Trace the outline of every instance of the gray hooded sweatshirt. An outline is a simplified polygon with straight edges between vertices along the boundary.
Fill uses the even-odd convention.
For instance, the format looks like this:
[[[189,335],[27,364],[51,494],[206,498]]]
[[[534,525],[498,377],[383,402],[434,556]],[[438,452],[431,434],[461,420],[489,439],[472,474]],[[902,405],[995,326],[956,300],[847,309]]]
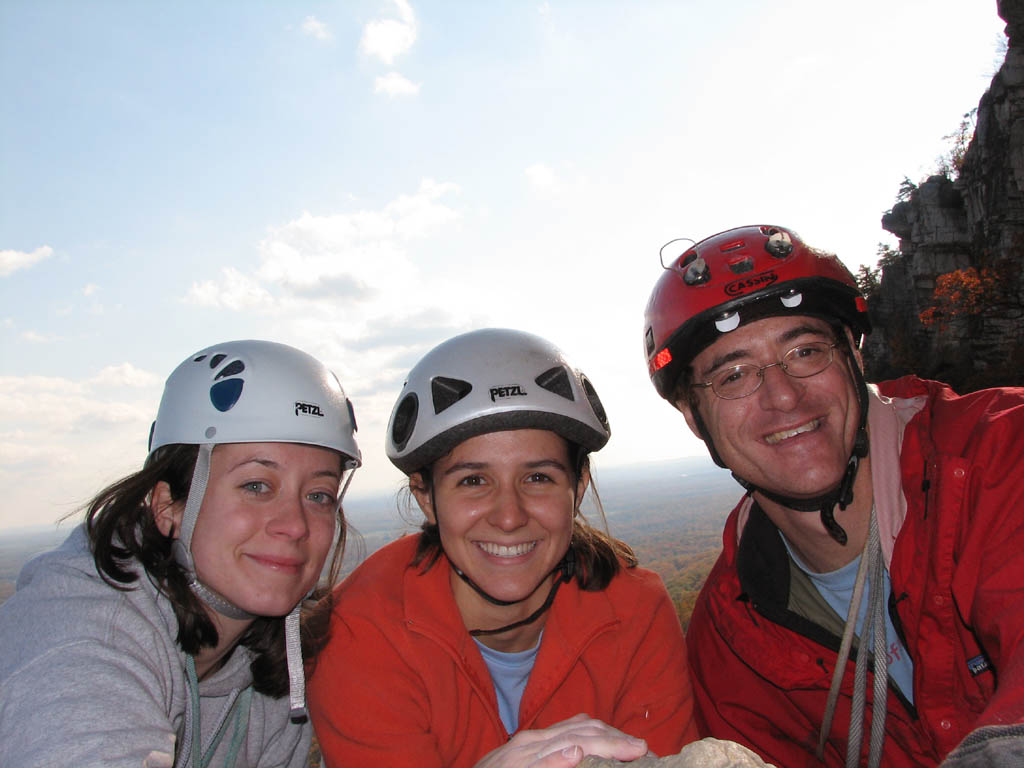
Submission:
[[[31,560],[19,575],[16,593],[0,607],[0,763],[6,768],[102,767],[107,768],[193,768],[192,739],[197,735],[186,675],[186,656],[176,643],[177,621],[169,602],[143,574],[130,591],[119,591],[104,582],[96,570],[83,526],[78,526],[60,548]],[[235,767],[306,766],[311,726],[290,723],[288,696],[276,700],[253,693],[247,731],[236,756]],[[231,718],[209,766],[220,768],[228,755],[233,733],[232,704],[252,682],[249,650],[238,645],[221,669],[199,683],[200,713],[199,735],[204,754],[224,720]]]

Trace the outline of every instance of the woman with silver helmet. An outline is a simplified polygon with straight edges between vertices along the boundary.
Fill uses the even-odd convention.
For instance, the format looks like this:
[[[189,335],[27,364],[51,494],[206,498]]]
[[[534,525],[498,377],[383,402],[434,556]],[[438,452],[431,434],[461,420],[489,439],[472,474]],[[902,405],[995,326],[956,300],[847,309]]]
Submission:
[[[360,459],[352,408],[336,377],[314,358],[292,347],[264,341],[236,341],[212,346],[189,357],[170,374],[150,436],[149,454],[142,469],[104,489],[88,506],[85,520],[59,549],[30,561],[19,577],[17,593],[0,608],[0,732],[4,766],[96,765],[129,767],[305,766],[312,732],[305,715],[303,656],[317,650],[308,631],[300,644],[300,606],[316,585],[326,563],[334,575],[345,538],[340,498]]]
[[[590,480],[589,453],[604,446],[610,435],[606,414],[591,383],[550,342],[520,331],[487,329],[456,336],[433,349],[411,371],[393,411],[387,433],[387,455],[409,478],[409,488],[424,516],[421,532],[398,540],[375,553],[336,590],[330,640],[318,658],[310,682],[311,711],[326,766],[387,765],[392,768],[574,766],[588,753],[631,761],[649,752],[674,753],[696,736],[682,634],[673,606],[658,576],[638,567],[630,547],[588,524],[579,509]]]

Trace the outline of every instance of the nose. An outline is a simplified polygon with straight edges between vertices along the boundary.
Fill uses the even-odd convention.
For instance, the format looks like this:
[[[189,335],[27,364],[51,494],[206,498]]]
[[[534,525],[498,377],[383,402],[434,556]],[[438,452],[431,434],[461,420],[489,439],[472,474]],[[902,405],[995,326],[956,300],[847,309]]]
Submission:
[[[303,498],[299,495],[283,494],[275,506],[268,523],[268,529],[271,534],[294,539],[303,539],[309,535],[309,528],[306,511],[303,504]]]
[[[803,388],[799,380],[787,374],[779,363],[764,367],[761,372],[762,380],[760,387],[755,394],[759,397],[762,407],[775,410],[788,410],[794,407],[799,402]]]
[[[503,531],[514,531],[528,522],[528,514],[524,506],[524,501],[515,487],[510,484],[500,489],[493,497],[493,503],[487,515],[488,522],[495,527]]]

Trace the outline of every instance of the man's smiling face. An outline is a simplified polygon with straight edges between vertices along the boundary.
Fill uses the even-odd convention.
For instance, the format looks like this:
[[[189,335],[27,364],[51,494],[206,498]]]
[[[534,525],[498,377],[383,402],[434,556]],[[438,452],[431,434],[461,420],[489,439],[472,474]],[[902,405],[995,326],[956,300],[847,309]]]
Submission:
[[[748,396],[732,400],[722,399],[709,388],[695,387],[692,400],[676,403],[693,431],[700,435],[692,409],[696,406],[720,457],[735,474],[758,487],[792,497],[811,498],[835,488],[843,475],[854,444],[858,423],[859,407],[856,391],[845,344],[840,340],[832,363],[821,372],[807,378],[791,378],[779,365],[764,370],[761,386]],[[695,357],[691,365],[695,382],[705,382],[733,365],[748,364],[760,367],[779,362],[794,346],[811,342],[835,342],[831,327],[820,319],[803,316],[776,316],[756,321],[725,334]]]

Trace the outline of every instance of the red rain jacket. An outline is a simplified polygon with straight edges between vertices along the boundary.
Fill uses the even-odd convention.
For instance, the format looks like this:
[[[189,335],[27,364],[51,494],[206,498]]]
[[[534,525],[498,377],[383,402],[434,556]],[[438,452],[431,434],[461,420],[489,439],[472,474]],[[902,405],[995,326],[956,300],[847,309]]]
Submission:
[[[890,683],[883,767],[936,765],[970,734],[971,756],[956,765],[1022,764],[1024,723],[1024,388],[992,389],[959,397],[944,384],[907,377],[878,386],[882,394],[894,398],[923,397],[923,406],[906,425],[900,450],[900,481],[907,505],[905,519],[895,527],[890,568],[893,595],[888,608],[904,640],[895,651],[909,653],[914,664],[913,706]],[[789,582],[787,554],[774,525],[754,504],[739,542],[737,525],[741,504],[729,516],[724,535],[724,548],[696,603],[686,638],[702,734],[741,742],[781,768],[820,765],[814,755],[840,639],[785,608]],[[850,658],[825,755],[827,765],[844,765],[855,662]],[[872,682],[869,674],[865,735],[869,731]]]

